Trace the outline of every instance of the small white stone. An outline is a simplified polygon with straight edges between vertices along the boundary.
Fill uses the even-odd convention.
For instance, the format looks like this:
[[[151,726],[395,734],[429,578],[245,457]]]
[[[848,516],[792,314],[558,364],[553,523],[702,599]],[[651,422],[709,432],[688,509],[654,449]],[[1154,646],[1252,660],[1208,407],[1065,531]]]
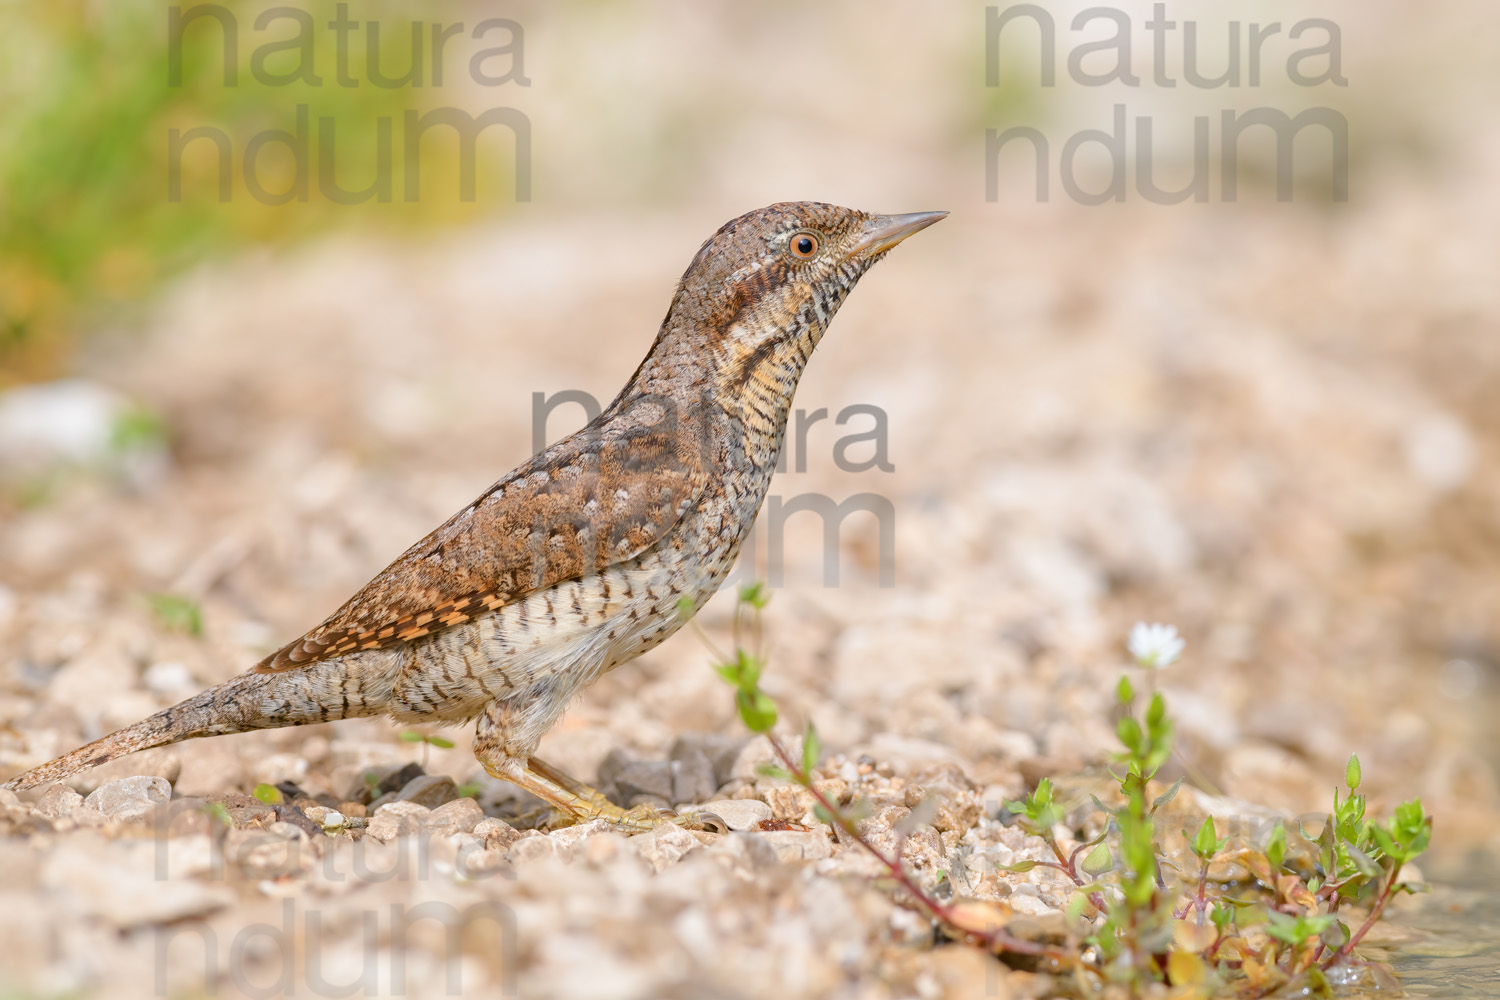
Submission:
[[[155,694],[166,696],[175,696],[188,689],[196,690],[200,686],[186,665],[176,661],[164,661],[151,664],[143,673],[142,679],[146,687]]]
[[[755,830],[759,823],[772,817],[772,809],[767,803],[754,799],[720,799],[690,807],[694,811],[714,814],[723,819],[730,829],[736,831]]]
[[[412,802],[394,801],[381,806],[370,820],[366,830],[366,835],[376,840],[384,842],[402,836],[416,833],[421,828],[423,821],[431,812],[427,807]]]
[[[779,859],[784,862],[814,861],[830,857],[832,852],[829,838],[820,830],[806,831],[776,831],[759,834],[776,852]]]
[[[690,832],[674,824],[664,824],[647,833],[631,838],[643,857],[657,873],[677,862],[686,854],[702,846],[701,842]]]
[[[69,816],[84,803],[84,799],[81,795],[66,785],[58,784],[50,788],[39,797],[33,806],[38,813],[53,818],[60,818]]]
[[[83,802],[84,808],[94,810],[113,820],[126,821],[137,819],[147,814],[154,805],[168,801],[171,794],[170,785],[163,777],[142,775],[115,780],[102,785],[91,793]]]

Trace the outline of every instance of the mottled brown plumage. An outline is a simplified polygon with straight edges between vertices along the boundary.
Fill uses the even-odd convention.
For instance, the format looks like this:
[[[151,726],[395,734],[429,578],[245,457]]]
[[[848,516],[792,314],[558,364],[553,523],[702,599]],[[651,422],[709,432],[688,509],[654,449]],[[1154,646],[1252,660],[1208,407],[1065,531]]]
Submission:
[[[723,583],[761,504],[775,467],[797,381],[835,311],[862,274],[895,244],[945,213],[886,217],[805,201],[773,205],[732,220],[704,243],[685,273],[651,350],[618,397],[587,427],[533,457],[393,562],[330,617],[247,672],[154,716],[14,778],[3,787],[22,788],[58,779],[137,750],[202,736],[382,714],[401,720],[451,722],[479,719],[474,752],[487,771],[540,795],[575,820],[601,815],[624,827],[650,826],[664,818],[650,810],[626,812],[532,756],[538,741],[584,685],[668,638],[683,622],[683,598],[696,610]]]

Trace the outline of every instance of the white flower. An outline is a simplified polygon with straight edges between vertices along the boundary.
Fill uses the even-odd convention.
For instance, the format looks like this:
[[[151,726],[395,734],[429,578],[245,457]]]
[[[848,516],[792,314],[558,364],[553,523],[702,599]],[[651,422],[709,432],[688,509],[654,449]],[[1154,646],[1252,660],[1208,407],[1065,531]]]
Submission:
[[[1139,665],[1145,668],[1165,668],[1177,660],[1185,648],[1185,642],[1179,635],[1176,627],[1172,625],[1138,622],[1131,630],[1128,642],[1128,649]]]

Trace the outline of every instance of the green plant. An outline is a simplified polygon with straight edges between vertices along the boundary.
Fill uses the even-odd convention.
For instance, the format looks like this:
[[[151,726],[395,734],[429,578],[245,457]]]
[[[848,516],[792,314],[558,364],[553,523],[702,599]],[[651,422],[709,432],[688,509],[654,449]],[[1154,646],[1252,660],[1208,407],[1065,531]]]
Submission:
[[[1162,848],[1160,816],[1182,788],[1181,778],[1165,789],[1151,782],[1172,755],[1174,727],[1154,674],[1179,658],[1185,646],[1173,627],[1139,625],[1131,632],[1129,649],[1151,692],[1140,710],[1134,682],[1126,675],[1116,684],[1117,805],[1092,799],[1099,822],[1092,837],[1075,837],[1053,781],[1043,778],[1026,798],[1007,803],[1017,825],[1042,841],[1051,858],[1024,858],[1002,869],[1017,875],[1042,867],[1061,871],[1076,887],[1066,913],[1075,937],[1069,947],[1023,939],[996,925],[991,910],[941,901],[901,861],[907,835],[931,819],[937,805],[928,799],[897,825],[895,850],[883,853],[861,832],[870,804],[862,799],[841,807],[822,792],[815,779],[822,751],[815,728],[806,726],[800,754],[793,755],[772,730],[779,716],[775,703],[759,686],[765,670],[762,614],[769,596],[758,583],[740,590],[732,621],[733,655],[722,655],[706,636],[718,674],[734,688],[736,709],[749,730],[766,735],[779,763],[762,767],[762,774],[805,787],[816,801],[815,816],[879,861],[910,905],[927,913],[954,937],[997,952],[1043,957],[1057,969],[1072,969],[1080,995],[1090,995],[1110,984],[1138,997],[1169,986],[1174,997],[1262,997],[1283,989],[1329,996],[1329,970],[1341,965],[1364,968],[1381,987],[1395,985],[1387,967],[1360,959],[1355,951],[1395,893],[1413,888],[1399,879],[1401,867],[1428,847],[1432,822],[1417,800],[1403,804],[1383,823],[1367,819],[1358,758],[1351,757],[1345,773],[1348,795],[1335,794],[1333,810],[1315,839],[1302,830],[1298,839],[1310,849],[1292,854],[1287,827],[1278,821],[1258,844],[1221,831],[1212,815],[1195,821],[1196,830],[1182,830],[1183,846],[1170,854]],[[1215,864],[1232,862],[1249,871],[1252,883],[1236,887],[1209,873]],[[1370,907],[1356,930],[1340,920],[1340,904],[1356,902]],[[686,618],[695,609],[686,601],[678,607]]]
[[[201,635],[203,630],[203,619],[200,605],[195,601],[184,596],[167,593],[149,594],[147,599],[154,616],[163,627],[173,631],[183,632],[196,637]]]
[[[450,749],[454,747],[454,742],[443,737],[425,734],[414,730],[404,730],[399,735],[399,739],[403,742],[423,744],[422,761],[422,766],[425,772],[428,764],[429,747],[437,747],[441,749]]]
[[[858,827],[869,815],[869,800],[859,799],[845,807],[835,803],[815,783],[815,771],[821,756],[821,743],[811,722],[805,728],[800,755],[794,756],[772,730],[778,716],[775,703],[758,685],[766,663],[763,650],[763,612],[771,596],[760,582],[739,589],[732,626],[734,656],[724,656],[701,629],[697,632],[715,656],[715,670],[734,687],[736,707],[743,723],[753,732],[764,734],[780,764],[763,764],[758,770],[768,777],[791,781],[808,790],[815,800],[814,814],[880,861],[913,904],[955,932],[992,950],[1045,957],[1064,965],[1072,958],[1059,948],[1014,937],[1001,928],[974,920],[961,910],[934,897],[900,862],[906,837],[930,819],[936,803],[928,799],[895,828],[899,840],[890,857],[875,847]],[[679,614],[690,619],[695,607],[687,597],[678,603]]]

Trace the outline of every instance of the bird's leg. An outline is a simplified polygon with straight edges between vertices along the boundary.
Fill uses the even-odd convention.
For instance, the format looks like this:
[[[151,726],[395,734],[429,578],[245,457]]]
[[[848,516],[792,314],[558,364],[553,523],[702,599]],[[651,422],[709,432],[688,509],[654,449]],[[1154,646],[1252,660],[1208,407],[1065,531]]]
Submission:
[[[592,805],[604,808],[620,808],[613,803],[601,792],[595,788],[575,779],[534,755],[527,759],[527,769],[537,776],[553,783]]]
[[[504,723],[507,705],[498,703],[480,717],[474,749],[476,757],[490,775],[510,782],[551,804],[561,815],[567,826],[602,819],[618,830],[637,832],[651,829],[668,823],[715,832],[727,832],[727,825],[717,815],[701,812],[675,813],[652,806],[639,806],[628,810],[608,800],[601,792],[569,776],[543,761],[506,744]]]

